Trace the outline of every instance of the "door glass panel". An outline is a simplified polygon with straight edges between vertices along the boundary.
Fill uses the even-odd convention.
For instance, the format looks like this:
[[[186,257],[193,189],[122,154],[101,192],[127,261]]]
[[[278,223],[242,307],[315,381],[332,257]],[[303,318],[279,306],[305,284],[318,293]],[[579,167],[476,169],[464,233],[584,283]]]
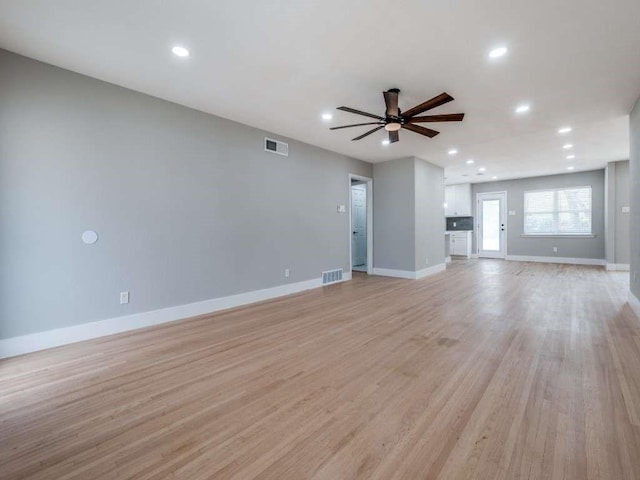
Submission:
[[[499,252],[501,250],[500,245],[500,200],[497,199],[493,200],[482,200],[482,250]]]

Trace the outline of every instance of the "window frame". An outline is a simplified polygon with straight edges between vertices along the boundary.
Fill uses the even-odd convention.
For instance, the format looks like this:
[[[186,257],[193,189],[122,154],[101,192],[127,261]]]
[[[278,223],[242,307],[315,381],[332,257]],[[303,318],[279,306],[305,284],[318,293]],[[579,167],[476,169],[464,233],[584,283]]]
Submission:
[[[593,229],[593,189],[592,185],[578,185],[574,186],[569,186],[550,188],[544,188],[524,191],[523,196],[523,230],[522,237],[541,237],[545,238],[554,237],[563,237],[594,238]],[[558,230],[559,220],[559,214],[565,213],[587,212],[587,210],[566,210],[560,211],[558,207],[558,193],[562,191],[571,190],[576,190],[579,189],[589,189],[590,193],[590,203],[588,212],[590,220],[590,232],[579,233],[575,232],[562,232]],[[529,194],[539,192],[553,192],[554,211],[530,212],[526,211],[527,205],[526,198],[528,193]],[[553,217],[553,223],[554,231],[549,233],[541,232],[526,232],[527,218],[528,214],[551,214]]]

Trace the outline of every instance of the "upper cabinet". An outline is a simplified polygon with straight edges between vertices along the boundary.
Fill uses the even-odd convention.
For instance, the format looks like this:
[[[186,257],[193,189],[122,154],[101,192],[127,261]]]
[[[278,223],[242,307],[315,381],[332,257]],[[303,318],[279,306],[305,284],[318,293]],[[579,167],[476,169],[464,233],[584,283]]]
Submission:
[[[471,216],[472,207],[471,196],[471,184],[461,184],[459,185],[445,186],[445,201],[446,205],[445,210],[445,216]]]

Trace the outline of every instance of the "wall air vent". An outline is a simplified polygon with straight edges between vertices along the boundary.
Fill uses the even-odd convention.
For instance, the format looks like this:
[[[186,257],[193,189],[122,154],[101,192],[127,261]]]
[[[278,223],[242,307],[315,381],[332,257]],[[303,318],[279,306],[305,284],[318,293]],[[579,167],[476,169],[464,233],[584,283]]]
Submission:
[[[264,141],[265,143],[265,151],[285,156],[288,156],[288,145],[289,144],[265,137]]]
[[[343,269],[335,269],[337,270],[327,271],[322,273],[322,281],[323,285],[325,285],[340,282],[343,280]]]

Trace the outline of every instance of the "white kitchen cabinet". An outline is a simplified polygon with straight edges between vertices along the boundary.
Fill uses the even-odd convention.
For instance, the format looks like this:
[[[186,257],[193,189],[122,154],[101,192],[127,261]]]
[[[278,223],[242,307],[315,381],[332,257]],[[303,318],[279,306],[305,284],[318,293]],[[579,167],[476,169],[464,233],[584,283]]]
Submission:
[[[445,216],[471,216],[471,184],[461,184],[459,185],[454,185],[445,187],[445,201],[446,205],[445,210]]]
[[[455,186],[446,186],[445,189],[445,216],[448,217],[452,216],[456,216],[454,212],[456,210],[455,199]]]
[[[471,256],[472,240],[472,231],[458,231],[454,232],[449,232],[450,244],[450,255],[455,256],[463,256],[468,258]]]

